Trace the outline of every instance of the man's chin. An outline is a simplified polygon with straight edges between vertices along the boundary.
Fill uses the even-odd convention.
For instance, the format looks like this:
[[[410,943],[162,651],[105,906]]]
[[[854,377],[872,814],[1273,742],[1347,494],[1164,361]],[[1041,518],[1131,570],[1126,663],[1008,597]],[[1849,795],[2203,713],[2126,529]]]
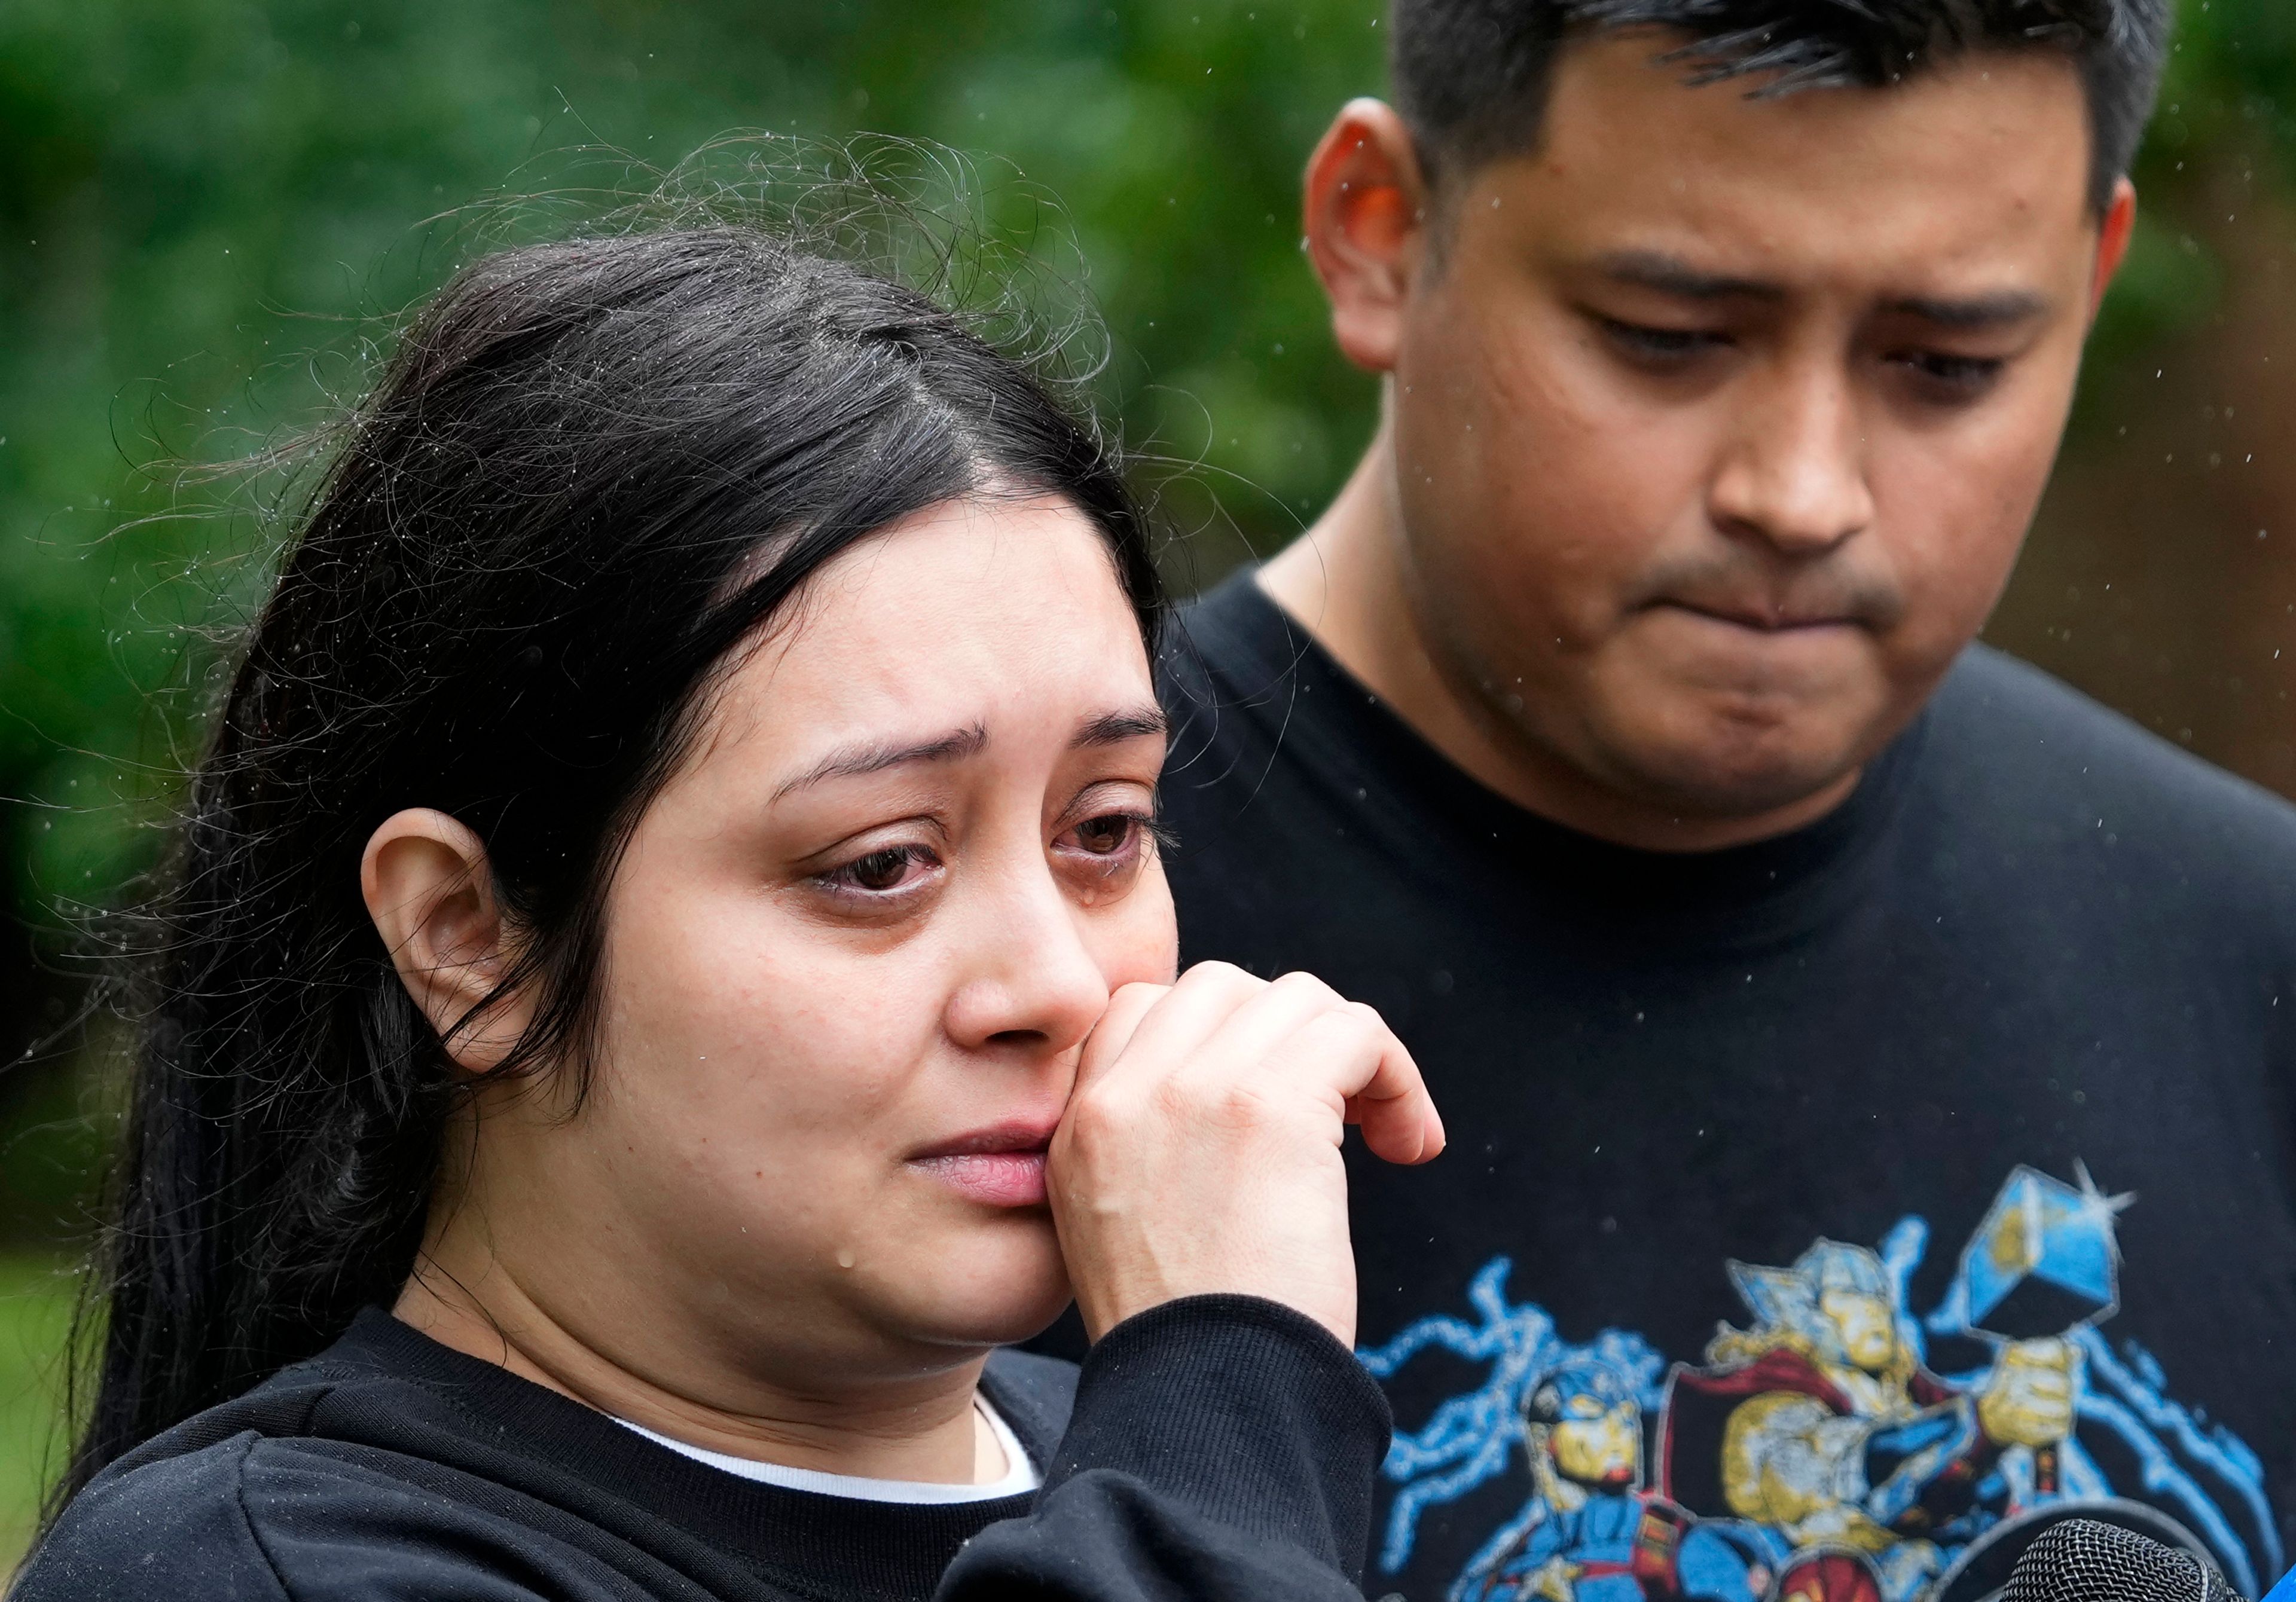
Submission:
[[[1773,815],[1809,821],[1849,793],[1863,761],[1857,747],[1849,740],[1773,741],[1749,742],[1724,739],[1675,744],[1657,743],[1612,753],[1629,777],[1629,786],[1646,805],[1668,808],[1685,819],[1716,823],[1754,821]]]
[[[1710,683],[1645,683],[1617,686],[1592,707],[1588,732],[1600,749],[1597,766],[1611,771],[1616,787],[1646,805],[1662,806],[1685,818],[1718,823],[1824,810],[1848,794],[1860,768],[1889,740],[1899,721],[1887,690],[1859,675],[1850,681],[1754,693]]]

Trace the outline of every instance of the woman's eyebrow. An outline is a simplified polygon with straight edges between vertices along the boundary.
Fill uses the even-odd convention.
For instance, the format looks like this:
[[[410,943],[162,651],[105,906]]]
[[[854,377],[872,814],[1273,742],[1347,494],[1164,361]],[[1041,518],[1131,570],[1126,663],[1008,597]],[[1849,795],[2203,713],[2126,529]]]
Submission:
[[[777,786],[771,798],[775,803],[798,790],[831,779],[862,776],[912,763],[959,760],[975,755],[987,746],[988,735],[984,724],[978,723],[928,740],[898,744],[882,741],[865,741],[836,749],[808,769]]]
[[[990,740],[984,724],[978,723],[930,739],[910,742],[864,741],[833,750],[809,768],[778,785],[770,798],[776,802],[798,790],[832,779],[863,776],[912,763],[962,760],[980,753]],[[1152,704],[1101,714],[1084,722],[1071,743],[1076,748],[1107,745],[1167,732],[1168,723],[1161,711]]]
[[[1078,748],[1113,744],[1149,735],[1162,735],[1168,732],[1168,723],[1162,712],[1152,704],[1105,713],[1086,720],[1071,744]]]

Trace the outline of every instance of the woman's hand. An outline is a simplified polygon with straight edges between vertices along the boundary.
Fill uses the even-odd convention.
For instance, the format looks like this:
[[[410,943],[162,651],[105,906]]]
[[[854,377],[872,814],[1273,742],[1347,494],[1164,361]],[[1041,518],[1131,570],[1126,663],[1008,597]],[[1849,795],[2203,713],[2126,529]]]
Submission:
[[[1416,1165],[1439,1153],[1446,1137],[1414,1060],[1372,1007],[1346,1001],[1314,977],[1298,972],[1266,982],[1224,963],[1201,963],[1170,986],[1132,985],[1119,991],[1084,1048],[1074,1093],[1049,1148],[1050,1201],[1081,1314],[1093,1340],[1128,1316],[1182,1295],[1235,1292],[1268,1297],[1308,1314],[1352,1346],[1357,1299],[1341,1147],[1346,1124],[1359,1124],[1368,1148],[1388,1161]]]

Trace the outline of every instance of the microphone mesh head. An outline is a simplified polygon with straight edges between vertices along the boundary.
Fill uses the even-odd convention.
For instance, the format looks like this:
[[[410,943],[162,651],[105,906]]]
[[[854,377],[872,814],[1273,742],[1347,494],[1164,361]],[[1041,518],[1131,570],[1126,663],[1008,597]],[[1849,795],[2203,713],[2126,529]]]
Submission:
[[[2001,1602],[2226,1602],[2233,1596],[2210,1569],[2192,1557],[2132,1532],[2090,1519],[2069,1519],[2044,1532],[2019,1559],[2001,1596]]]

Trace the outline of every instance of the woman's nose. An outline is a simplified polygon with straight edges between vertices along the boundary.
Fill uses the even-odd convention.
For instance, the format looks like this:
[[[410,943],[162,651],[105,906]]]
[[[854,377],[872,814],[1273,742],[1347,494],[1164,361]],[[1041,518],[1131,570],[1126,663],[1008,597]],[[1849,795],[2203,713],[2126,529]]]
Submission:
[[[1111,992],[1102,966],[1088,945],[1076,910],[1046,870],[1017,876],[970,907],[960,963],[961,978],[947,1004],[947,1029],[958,1045],[977,1050],[1000,1043],[1060,1053],[1080,1044],[1105,1010]]]

